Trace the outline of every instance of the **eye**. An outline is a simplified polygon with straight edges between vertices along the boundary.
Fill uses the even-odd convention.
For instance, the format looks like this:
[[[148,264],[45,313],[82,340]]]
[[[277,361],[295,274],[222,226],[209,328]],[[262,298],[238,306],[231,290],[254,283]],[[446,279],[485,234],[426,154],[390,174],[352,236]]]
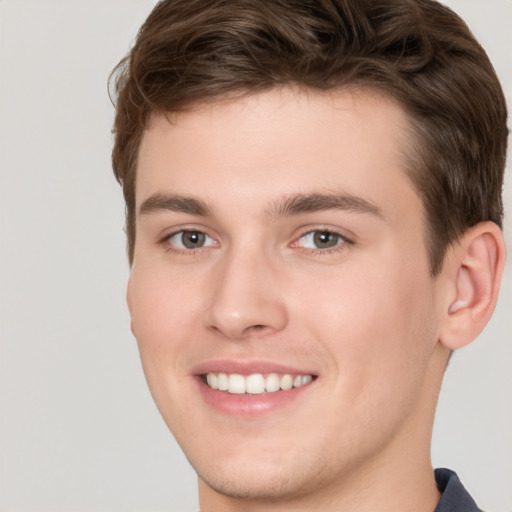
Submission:
[[[331,249],[348,242],[348,240],[340,234],[329,230],[315,230],[307,233],[301,236],[296,244],[297,246],[308,249],[320,250]]]
[[[203,247],[215,246],[216,244],[215,240],[204,233],[204,232],[192,230],[183,230],[169,236],[164,241],[175,249],[182,250],[190,250],[199,249]]]

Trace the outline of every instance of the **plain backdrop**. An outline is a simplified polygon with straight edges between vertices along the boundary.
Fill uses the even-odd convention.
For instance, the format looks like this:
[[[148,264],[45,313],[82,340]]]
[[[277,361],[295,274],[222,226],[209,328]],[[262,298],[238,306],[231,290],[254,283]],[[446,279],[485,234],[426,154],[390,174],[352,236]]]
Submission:
[[[0,0],[0,473],[0,510],[4,512],[124,512],[197,511],[196,477],[157,413],[144,381],[124,301],[128,267],[125,256],[124,207],[120,190],[110,171],[112,107],[107,95],[107,76],[128,48],[155,1],[139,0]],[[433,464],[455,469],[482,508],[495,512],[512,512],[512,270],[509,262],[497,311],[486,331],[475,343],[454,355],[443,385],[433,441]],[[512,93],[512,0],[453,0],[448,3],[464,17],[491,56],[510,100]],[[511,248],[512,178],[509,173],[506,192],[508,219],[506,239]]]

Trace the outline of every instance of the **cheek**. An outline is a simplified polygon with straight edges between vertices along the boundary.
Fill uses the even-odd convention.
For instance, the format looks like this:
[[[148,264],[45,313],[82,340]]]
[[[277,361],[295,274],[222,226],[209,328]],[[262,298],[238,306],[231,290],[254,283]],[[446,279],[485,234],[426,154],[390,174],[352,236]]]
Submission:
[[[328,286],[318,287],[296,299],[300,309],[299,318],[303,319],[303,328],[311,331],[314,338],[321,340],[325,348],[329,353],[344,386],[351,385],[361,391],[371,386],[377,389],[384,382],[393,382],[398,387],[402,382],[415,380],[419,374],[412,369],[426,366],[435,342],[433,307],[430,278],[427,272],[420,272],[411,266],[386,266],[382,260],[375,271],[366,266],[359,269],[351,268],[350,273],[332,272]]]
[[[187,336],[183,336],[189,328],[190,320],[190,311],[195,308],[191,286],[185,286],[169,272],[160,272],[157,265],[147,265],[140,267],[134,265],[130,275],[127,294],[131,320],[132,331],[137,341],[144,370],[151,388],[157,378],[171,378],[178,375],[177,371],[177,360],[182,351]]]
[[[137,341],[142,365],[147,383],[155,403],[171,431],[177,430],[176,423],[191,416],[187,409],[192,402],[191,397],[184,398],[180,393],[176,394],[175,390],[189,389],[184,383],[190,378],[182,361],[197,337],[197,320],[194,323],[192,310],[196,307],[193,299],[195,295],[193,287],[168,271],[164,271],[157,265],[133,266],[128,286],[128,299],[133,333]]]

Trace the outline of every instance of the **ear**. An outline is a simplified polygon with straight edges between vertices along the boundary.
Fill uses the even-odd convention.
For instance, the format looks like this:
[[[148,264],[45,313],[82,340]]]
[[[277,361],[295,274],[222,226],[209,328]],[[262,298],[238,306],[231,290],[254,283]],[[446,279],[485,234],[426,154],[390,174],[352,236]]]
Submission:
[[[491,222],[483,222],[468,230],[452,248],[447,255],[442,271],[444,278],[448,280],[445,307],[441,324],[440,341],[443,345],[452,350],[460,348],[468,344],[478,336],[488,322],[495,308],[505,261],[505,250],[502,232],[498,226]]]

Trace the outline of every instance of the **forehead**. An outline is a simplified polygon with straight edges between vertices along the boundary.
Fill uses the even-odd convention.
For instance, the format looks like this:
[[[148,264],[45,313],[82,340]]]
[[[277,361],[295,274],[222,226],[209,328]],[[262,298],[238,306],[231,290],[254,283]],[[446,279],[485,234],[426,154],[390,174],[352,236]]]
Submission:
[[[358,88],[326,92],[287,87],[240,98],[199,105],[181,113],[153,114],[141,144],[137,174],[136,197],[138,206],[151,195],[161,192],[190,195],[197,194],[211,201],[229,199],[231,203],[239,199],[242,206],[248,205],[247,199],[277,200],[280,195],[331,191],[347,193],[364,198],[381,198],[405,188],[414,193],[405,169],[403,149],[406,145],[408,122],[405,112],[396,102],[378,92]]]

